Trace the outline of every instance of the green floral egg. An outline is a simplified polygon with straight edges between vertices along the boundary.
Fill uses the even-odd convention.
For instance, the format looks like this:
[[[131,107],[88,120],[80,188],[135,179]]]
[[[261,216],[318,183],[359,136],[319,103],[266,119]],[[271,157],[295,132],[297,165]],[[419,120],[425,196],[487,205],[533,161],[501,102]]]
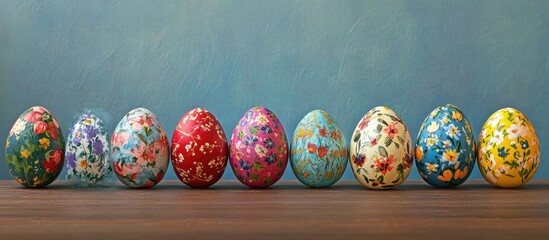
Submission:
[[[43,187],[53,182],[59,175],[63,165],[65,145],[63,136],[59,125],[53,115],[47,109],[37,106],[27,110],[19,116],[12,128],[7,139],[5,149],[7,166],[12,177],[22,185],[26,187]]]

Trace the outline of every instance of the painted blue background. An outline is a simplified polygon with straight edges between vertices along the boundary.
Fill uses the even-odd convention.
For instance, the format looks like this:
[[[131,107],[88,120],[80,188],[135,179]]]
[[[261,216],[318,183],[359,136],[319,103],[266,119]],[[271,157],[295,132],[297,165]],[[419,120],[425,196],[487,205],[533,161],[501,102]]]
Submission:
[[[386,105],[394,109],[408,125],[415,138],[423,119],[438,105],[449,103],[458,105],[470,120],[476,136],[491,113],[502,107],[513,106],[524,112],[534,124],[541,142],[542,162],[536,178],[549,178],[547,149],[549,90],[549,1],[541,0],[510,1],[494,0],[472,1],[250,1],[223,0],[217,1],[112,1],[94,0],[38,1],[0,0],[0,145],[4,146],[6,137],[15,119],[30,106],[43,105],[54,114],[67,134],[76,114],[84,108],[102,108],[113,116],[108,126],[111,133],[120,118],[135,107],[144,106],[157,114],[170,136],[176,123],[185,112],[196,106],[205,107],[217,116],[229,137],[237,121],[247,109],[256,105],[265,105],[277,114],[289,135],[307,112],[314,109],[323,109],[339,122],[347,139],[364,113],[378,105]],[[4,164],[0,164],[0,179],[11,179]],[[349,167],[342,179],[354,179]],[[294,179],[292,171],[287,168],[284,179]],[[227,170],[224,179],[234,179],[233,171]],[[411,179],[420,179],[414,166]],[[481,178],[476,168],[471,178]],[[176,179],[170,168],[168,178]]]

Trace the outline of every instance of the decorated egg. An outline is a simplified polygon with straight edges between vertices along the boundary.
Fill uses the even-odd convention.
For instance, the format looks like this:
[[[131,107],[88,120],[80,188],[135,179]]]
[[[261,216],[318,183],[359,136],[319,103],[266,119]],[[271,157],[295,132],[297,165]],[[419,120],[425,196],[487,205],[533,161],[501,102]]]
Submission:
[[[226,166],[228,155],[228,150],[226,137],[222,127],[214,115],[202,108],[195,108],[185,114],[178,123],[173,133],[172,140],[172,164],[176,174],[182,182],[192,187],[207,187],[217,182],[223,174]]]
[[[513,188],[521,186],[531,180],[535,174],[538,168],[540,160],[540,155],[539,142],[533,126],[523,113],[513,108],[505,108],[499,110],[491,115],[484,125],[480,134],[478,148],[479,146],[478,161],[480,171],[486,181],[495,186],[506,188]]]
[[[66,161],[67,179],[74,181],[74,183],[81,186],[85,186],[99,184],[106,184],[111,180],[112,168],[111,164],[109,160],[110,156],[110,152],[108,138],[108,134],[104,129],[104,122],[93,114],[83,114],[77,121],[71,129],[67,139],[65,157]]]
[[[394,111],[389,108],[384,106],[380,106],[372,109],[360,120],[352,135],[350,146],[350,152],[351,156],[350,161],[355,178],[364,186],[371,189],[388,189],[393,188],[403,183],[407,178],[413,164],[413,150],[411,137],[408,128],[402,120]]]
[[[327,187],[338,181],[344,173],[347,163],[347,147],[345,139],[339,125],[325,112],[321,110],[315,110],[308,113],[300,122],[296,128],[291,143],[291,154],[290,161],[293,172],[299,181],[308,186],[313,187]]]
[[[165,131],[157,117],[151,112],[144,108],[137,108],[126,114],[118,124],[112,136],[111,142],[114,171],[119,180],[130,188],[148,188],[153,186],[160,182],[165,174],[169,163],[169,146],[167,137]]]
[[[233,132],[231,137],[230,152],[230,160],[231,166],[238,180],[249,187],[256,188],[265,188],[277,182],[283,175],[288,159],[288,148],[287,139],[282,125],[274,113],[264,107],[254,107],[246,112],[244,116],[240,119]]]
[[[52,114],[46,109],[42,107],[36,106],[27,110],[17,119],[10,132],[6,142],[6,161],[9,171],[13,178],[26,187],[43,187],[53,182],[59,175],[63,166],[65,146],[63,135],[58,123]]]
[[[459,185],[466,181],[474,167],[476,155],[476,150],[475,141],[471,126],[464,113],[456,106],[448,104],[439,107],[432,111],[422,124],[417,139],[415,152],[416,154],[416,163],[420,176],[429,184],[436,187],[454,187]]]

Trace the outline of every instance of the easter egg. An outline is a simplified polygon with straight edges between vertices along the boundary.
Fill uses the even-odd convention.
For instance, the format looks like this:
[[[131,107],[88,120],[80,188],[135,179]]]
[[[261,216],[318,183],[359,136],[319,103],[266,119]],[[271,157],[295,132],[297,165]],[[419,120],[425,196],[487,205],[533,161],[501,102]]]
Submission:
[[[222,127],[214,115],[202,108],[195,108],[184,114],[178,123],[173,133],[172,140],[172,164],[176,174],[182,182],[192,187],[207,187],[217,182],[223,174],[225,169],[228,157],[228,150],[226,137]]]
[[[277,182],[282,176],[286,167],[288,159],[288,148],[287,139],[282,125],[274,113],[264,107],[254,107],[245,113],[236,126],[232,134],[230,144],[230,159],[231,167],[238,180],[249,187],[256,188],[265,188]]]
[[[380,106],[372,109],[360,120],[351,137],[350,150],[350,161],[354,175],[360,184],[371,189],[388,189],[393,188],[403,183],[407,178],[413,164],[413,150],[411,137],[408,128],[402,120],[394,111],[389,108],[384,106]]]
[[[415,151],[416,155],[416,163],[420,176],[429,184],[436,187],[454,187],[459,185],[466,181],[474,167],[476,156],[476,146],[474,137],[470,123],[463,112],[456,106],[448,104],[434,109],[423,123],[418,134]]]
[[[480,171],[485,180],[494,186],[506,188],[513,188],[521,186],[531,180],[539,167],[540,157],[539,141],[533,126],[523,113],[513,108],[505,108],[499,110],[491,115],[485,123],[481,131],[479,138],[479,145],[478,162]]]
[[[27,110],[19,116],[12,128],[6,142],[6,162],[10,173],[13,178],[22,185],[26,187],[43,187],[53,182],[59,175],[63,166],[65,146],[63,135],[58,123],[53,115],[46,109],[38,105]]]
[[[111,140],[111,147],[114,169],[115,174],[122,183],[131,188],[148,188],[153,186],[160,182],[165,174],[169,163],[169,143],[164,128],[156,116],[151,112],[144,108],[136,108],[125,115],[116,127]]]
[[[108,139],[108,134],[104,129],[104,122],[93,114],[85,114],[80,116],[71,129],[67,139],[65,156],[66,162],[67,179],[72,180],[76,185],[84,186],[107,183],[111,180],[112,168],[111,164],[109,160],[110,156],[110,151]]]
[[[344,173],[347,163],[347,148],[345,139],[339,125],[325,112],[321,110],[315,110],[308,113],[299,123],[294,132],[291,143],[291,154],[290,161],[293,172],[299,181],[308,186],[313,187],[327,187],[338,181]]]

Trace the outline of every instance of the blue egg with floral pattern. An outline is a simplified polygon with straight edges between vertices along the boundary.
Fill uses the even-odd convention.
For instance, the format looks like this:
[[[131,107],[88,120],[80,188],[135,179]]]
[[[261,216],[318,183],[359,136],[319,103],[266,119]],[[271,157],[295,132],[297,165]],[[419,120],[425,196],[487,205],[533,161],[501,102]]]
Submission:
[[[439,107],[432,111],[422,124],[417,138],[415,151],[416,157],[416,163],[420,176],[429,184],[436,187],[455,187],[465,182],[471,173],[474,167],[476,156],[476,145],[472,129],[470,124],[464,113],[456,106],[448,104]]]
[[[300,122],[296,128],[291,143],[291,154],[290,161],[292,169],[297,179],[307,186],[314,187],[327,187],[337,182],[341,177],[346,169],[348,152],[345,138],[338,124],[325,112],[321,110],[315,110],[308,113]]]
[[[97,186],[107,184],[112,180],[112,167],[109,160],[110,154],[109,139],[108,134],[105,130],[103,121],[92,114],[82,114],[78,119],[71,129],[67,139],[65,157],[66,161],[67,179],[72,181],[76,186]]]

